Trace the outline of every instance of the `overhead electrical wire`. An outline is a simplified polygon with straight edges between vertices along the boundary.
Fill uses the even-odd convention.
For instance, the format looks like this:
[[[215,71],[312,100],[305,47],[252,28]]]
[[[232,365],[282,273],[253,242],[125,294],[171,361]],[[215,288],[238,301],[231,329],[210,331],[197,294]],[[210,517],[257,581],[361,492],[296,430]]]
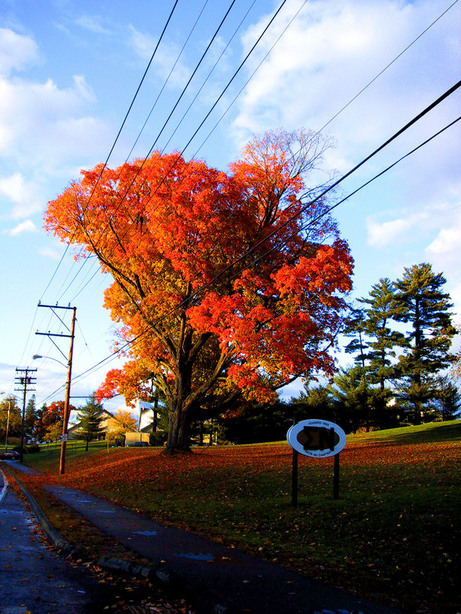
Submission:
[[[352,98],[326,123],[315,133],[319,134],[329,125],[382,75],[407,51],[442,18],[459,0],[455,0],[395,57],[370,81]],[[304,7],[307,3],[307,0],[304,1],[286,26],[242,87],[195,152],[192,157],[195,158],[200,150],[207,141],[251,80]],[[255,2],[253,2],[237,27],[231,38],[215,64],[179,122],[169,139],[163,148],[162,153],[182,123],[222,56],[225,52],[253,6]],[[84,284],[80,291],[75,295],[78,296],[85,288],[88,284]],[[184,45],[175,63],[176,64],[184,48]],[[87,263],[86,258],[81,268]],[[88,283],[94,278],[96,272],[91,278]],[[197,18],[194,27],[197,23],[199,18]],[[166,86],[166,82],[161,90]]]
[[[429,25],[393,59],[371,80],[356,94],[326,123],[322,126],[318,132],[322,132],[329,125],[364,92],[380,77],[401,57],[424,35],[452,8],[457,4],[458,0],[454,0],[454,2],[449,6]]]
[[[125,192],[121,198],[116,211],[122,204],[149,157],[180,102],[201,65],[229,15],[236,1],[232,0],[225,14],[207,45],[205,50],[202,54],[200,59],[189,78],[181,93],[150,148]],[[159,98],[165,87],[169,78],[181,55],[207,3],[206,1],[197,19],[180,53],[177,57],[173,67],[153,105],[145,122],[127,158],[129,158],[147,122],[157,103]],[[256,0],[254,0],[244,17],[235,31],[231,39],[231,41],[243,21],[250,11]],[[85,260],[81,265],[80,270],[82,269],[86,262]],[[96,184],[90,197],[94,194],[97,184]],[[109,226],[110,220],[105,228]],[[101,173],[98,182],[103,174]],[[218,60],[222,57],[222,53]]]
[[[176,67],[195,29],[198,24],[203,13],[207,5],[209,0],[205,0],[201,10],[194,23],[177,57],[153,104],[139,132],[131,149],[126,158],[127,162],[130,158],[152,114]]]
[[[331,184],[316,197],[316,201],[322,198],[355,172],[375,156],[428,113],[456,91],[461,85],[461,81],[458,81],[455,85],[450,88],[436,100],[427,107],[370,154],[346,173]],[[247,252],[223,269],[220,273],[207,283],[204,287],[205,288],[214,283],[219,277],[223,275],[257,249],[265,242],[272,237],[307,210],[307,205],[295,215],[285,221],[282,225],[275,229],[252,247]],[[194,299],[195,293],[188,300]]]
[[[424,35],[451,9],[457,4],[458,0],[454,0],[450,6],[449,6],[434,20],[396,56],[382,69],[364,86],[325,123],[315,134],[319,134],[328,126],[344,111],[362,94],[400,58]],[[214,131],[226,115],[251,80],[271,53],[299,13],[304,7],[308,0],[306,0],[298,10],[269,50],[264,56],[249,78],[245,83],[203,141],[192,157],[195,158],[200,150],[208,140]]]
[[[205,116],[184,147],[179,154],[175,162],[169,170],[164,179],[166,178],[180,158],[185,152],[209,117],[221,100],[226,92],[234,81],[241,70],[248,60],[280,12],[287,1],[288,0],[283,0],[279,7],[270,20],[258,38],[244,58],[223,90]],[[157,189],[160,187],[160,184]]]
[[[383,170],[349,194],[309,223],[311,224],[318,220],[321,216],[326,215],[349,199],[377,179],[389,171],[405,159],[420,149],[448,129],[461,120],[461,116],[440,130],[435,134],[423,142]],[[152,326],[147,326],[145,330],[133,339],[126,343],[115,351],[85,371],[75,377],[74,379],[81,379],[102,367],[106,363],[125,351],[129,347],[134,345],[146,334],[151,330]],[[165,318],[170,316],[185,303],[191,301],[188,299],[177,306],[166,315],[155,322],[155,325],[159,323]],[[273,247],[253,262],[253,267],[276,247]],[[196,294],[204,290],[205,286],[197,290]],[[55,394],[58,390],[51,394]]]
[[[138,175],[141,171],[146,160],[150,155],[154,149],[159,139],[174,113],[201,65],[229,15],[236,1],[237,0],[232,0],[225,14],[216,30],[202,54],[199,61],[190,76],[181,93],[156,137],[133,180],[122,198],[123,201]]]
[[[113,143],[107,156],[104,164],[94,188],[95,189],[101,178],[104,170],[106,167],[117,143],[142,86],[152,63],[157,53],[157,51],[175,11],[179,0],[175,1],[152,54],[146,68],[140,81],[119,129]],[[40,301],[43,301],[45,295],[50,287],[58,272],[70,247],[70,243],[68,243],[64,251],[41,296]],[[20,362],[23,360],[31,335],[30,331]],[[31,326],[31,330],[33,329],[37,312],[36,310]],[[86,204],[88,206],[92,196],[91,194]],[[82,264],[82,269],[85,263]]]
[[[436,23],[446,12],[456,4],[458,0],[455,0],[442,14],[429,26],[409,45],[390,63],[371,81],[352,99],[327,123],[331,123],[337,116],[341,112],[348,106],[368,87],[388,68],[408,49],[426,32],[428,31],[430,27]],[[189,145],[192,140],[196,135],[204,123],[216,106],[235,77],[237,73],[235,73],[233,78],[232,79],[228,84],[218,100],[209,112],[196,131],[186,146],[183,150],[182,152],[183,154],[185,150]],[[358,168],[356,166],[355,168],[351,170],[349,174],[353,172]],[[45,291],[48,289],[51,283],[52,279],[51,279]],[[243,63],[242,63],[236,72],[238,72],[241,68],[243,64]],[[368,157],[366,160],[361,163],[364,163],[369,159]],[[347,177],[342,177],[341,181],[346,178]],[[208,139],[211,133],[207,136],[207,140]],[[248,57],[244,59],[244,63],[245,62]],[[282,7],[284,3],[283,2],[281,6],[279,9]],[[247,81],[244,87],[247,85],[248,81]],[[239,95],[243,89],[239,91]],[[375,155],[376,151],[371,155]],[[351,198],[350,194],[347,198]],[[81,290],[76,294],[78,294],[83,290]],[[266,58],[268,54],[267,53],[264,59]],[[338,182],[337,182],[333,185],[337,185]],[[69,244],[66,249],[66,251],[69,246]],[[273,47],[272,45],[271,49],[271,51]],[[93,275],[92,279],[95,276]],[[329,124],[325,124],[325,126]],[[200,146],[203,146],[203,142],[202,145]],[[259,68],[260,64],[258,67]],[[406,154],[409,155],[411,154]],[[107,160],[106,163],[107,165]],[[342,202],[344,201],[339,201]]]
[[[299,228],[297,232],[301,232],[318,221],[323,217],[327,215],[369,185],[392,169],[404,160],[413,154],[446,131],[452,127],[461,120],[461,116],[459,116],[430,137],[408,152],[364,183],[334,204]],[[252,263],[252,265],[256,264],[272,251],[283,246],[287,239],[284,240],[275,245]],[[288,237],[288,240],[294,237],[294,233]],[[315,202],[319,199],[315,199]]]
[[[144,331],[109,355],[82,373],[74,377],[74,381],[82,378],[99,369],[106,363],[125,351],[129,347],[134,345],[150,330],[164,319],[171,316],[178,310],[183,307],[214,283],[223,275],[254,252],[261,245],[304,212],[311,203],[308,203],[304,208],[250,249],[243,255],[235,260],[211,280],[199,288],[191,297],[180,303],[166,315],[158,319],[154,324],[147,326]],[[460,81],[427,107],[370,154],[318,196],[316,200],[318,200],[360,168],[368,161],[387,146],[449,96],[455,92],[461,85]],[[366,182],[347,196],[324,212],[320,216],[326,215],[355,194],[427,144],[461,120],[460,116],[406,154],[402,156],[395,162]],[[310,220],[311,224],[319,220]],[[258,261],[265,257],[260,255]],[[59,389],[51,394],[58,393]]]
[[[162,149],[161,154],[163,154],[172,139],[188,114],[214,71],[229,47],[256,2],[256,0],[253,0],[246,13],[245,13],[237,27],[211,69],[197,92],[179,121],[174,130],[165,144]]]
[[[96,183],[85,205],[85,210],[89,205],[90,201],[107,165],[129,116],[142,86],[162,40],[176,8],[179,0],[175,0],[174,4],[170,12],[166,22],[149,61],[133,97],[116,136],[104,163]],[[59,269],[70,246],[69,242],[55,270],[42,295],[41,300],[44,297]]]
[[[219,102],[255,49],[283,7],[287,0],[283,1],[266,26],[231,78],[206,115],[199,126],[172,165],[168,170],[161,181],[157,186],[151,197],[155,194],[164,182],[199,131]],[[164,124],[159,134],[150,149],[147,155],[143,160],[134,177],[125,191],[118,204],[114,213],[110,216],[109,220],[104,228],[103,233],[109,227],[112,219],[124,201],[128,193],[141,171],[149,156],[153,150],[157,142],[160,135],[173,113],[171,112],[168,119]],[[216,37],[235,1],[233,0],[230,6],[218,28],[212,40]],[[175,109],[184,92],[190,83],[198,68],[197,66],[184,89],[175,107]],[[199,63],[200,64],[211,45],[211,40]],[[96,242],[95,249],[99,243]]]
[[[240,65],[226,86],[208,112],[186,145],[178,155],[175,161],[167,171],[162,180],[157,186],[149,200],[148,203],[165,181],[200,129],[206,121],[227,90],[266,32],[287,1],[283,0],[278,9],[269,22],[266,27]],[[160,135],[159,134],[149,150],[147,155],[143,160],[135,175],[120,200],[114,212],[110,217],[109,221],[104,228],[103,233],[109,226],[111,220],[123,203],[128,193],[145,164],[150,154],[151,154]],[[218,29],[219,30],[223,22],[236,0],[233,1]],[[188,86],[198,67],[197,66],[186,86]],[[162,132],[167,122],[165,122],[160,133]],[[179,97],[181,98],[185,90],[185,88]],[[200,62],[203,60],[205,53],[201,58]],[[171,112],[167,121],[168,121],[172,114]],[[210,48],[209,44],[206,51]],[[218,35],[216,31],[215,36]]]
[[[197,150],[193,154],[192,158],[195,158],[200,150],[208,140],[213,133],[239,97],[248,84],[253,78],[261,66],[281,39],[309,0],[305,0],[286,26],[260,62],[247,80],[228,106],[206,137],[202,142]]]
[[[283,0],[279,7],[259,37],[245,57],[224,89],[218,97],[183,149],[182,149],[171,166],[167,171],[161,182],[158,184],[150,198],[147,202],[153,197],[163,184],[168,176],[174,168],[204,124],[218,104],[242,68],[273,22],[283,7],[287,0]],[[115,211],[116,213],[126,196],[131,186],[134,182],[140,171],[139,170],[129,187],[124,194]],[[444,13],[451,8],[450,6]],[[419,38],[424,34],[422,33],[418,38]],[[430,28],[426,28],[426,31]],[[105,227],[107,228],[109,224]],[[143,165],[145,160],[144,158]]]

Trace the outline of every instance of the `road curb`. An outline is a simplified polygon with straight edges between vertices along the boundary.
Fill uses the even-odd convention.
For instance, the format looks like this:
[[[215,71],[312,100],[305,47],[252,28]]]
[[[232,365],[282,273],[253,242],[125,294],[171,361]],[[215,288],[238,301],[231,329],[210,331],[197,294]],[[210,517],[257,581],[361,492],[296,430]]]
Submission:
[[[18,478],[5,467],[2,468],[17,485],[26,499],[31,509],[47,538],[56,549],[62,554],[66,556],[79,555],[79,550],[67,541],[50,522],[34,497],[25,487]],[[147,566],[139,565],[119,559],[108,557],[101,557],[95,564],[102,568],[113,571],[122,571],[131,575],[138,576],[145,578],[156,576],[160,581],[166,582],[167,579],[163,580],[161,575],[156,573],[155,569]]]
[[[154,565],[150,566],[140,565],[121,559],[103,556],[96,561],[91,562],[97,566],[108,571],[117,572],[146,579],[156,580],[168,590],[180,589],[181,581],[168,568],[162,565],[158,567]],[[7,467],[3,466],[1,470],[3,469],[19,488],[26,499],[32,512],[35,516],[46,537],[51,544],[57,549],[59,553],[67,557],[71,556],[80,558],[81,553],[78,548],[69,543],[50,522],[38,503],[34,497],[21,482],[18,477],[9,471]],[[229,614],[229,608],[217,600],[211,605],[210,614]]]
[[[5,467],[3,468],[17,485],[28,502],[33,513],[36,517],[42,529],[51,543],[60,551],[65,554],[70,554],[75,550],[71,545],[55,528],[49,521],[47,517],[33,496],[23,485],[20,480]]]

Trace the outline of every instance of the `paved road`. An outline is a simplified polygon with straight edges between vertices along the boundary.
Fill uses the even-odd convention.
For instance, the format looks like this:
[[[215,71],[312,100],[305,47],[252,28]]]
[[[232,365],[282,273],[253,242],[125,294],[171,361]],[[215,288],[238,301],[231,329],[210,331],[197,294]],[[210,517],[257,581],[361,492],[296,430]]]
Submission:
[[[63,487],[51,487],[50,491],[62,501],[105,532],[117,538],[126,546],[154,563],[161,572],[178,580],[181,589],[200,613],[219,612],[267,614],[397,614],[396,610],[350,596],[278,566],[235,550],[227,548],[187,532],[171,528],[81,491]]]
[[[168,527],[82,491],[59,486],[49,488],[50,492],[93,524],[154,564],[159,576],[176,583],[181,594],[188,599],[200,614],[239,614],[243,613],[260,614],[403,614],[398,610],[357,598],[260,559],[220,545],[184,531]],[[63,563],[48,553],[32,534],[30,519],[9,490],[0,507],[9,506],[23,521],[21,543],[30,548],[23,553],[26,560],[32,547],[33,563],[27,569],[27,561],[20,564],[25,566],[22,575],[18,568],[16,584],[17,595],[25,595],[25,579],[42,566],[41,554],[57,566],[56,571],[46,571],[36,588],[43,591],[46,600],[46,586],[60,587],[48,596],[51,608],[60,595],[62,585],[72,586],[70,594],[58,603],[64,603],[73,596],[75,605],[61,611],[58,604],[54,609],[32,609],[32,614],[41,614],[45,612],[65,612],[78,614],[85,611],[92,598],[87,588],[79,588],[78,582],[71,585],[69,569],[59,576]],[[1,513],[0,520],[6,524],[0,526],[0,534],[9,533],[7,551],[15,547],[14,527],[20,523],[7,522],[8,515]],[[21,614],[26,610],[2,610],[0,605],[0,614]],[[18,464],[17,469],[32,471],[25,466]],[[50,573],[55,577],[51,583],[46,581]],[[102,609],[92,609],[90,604],[88,612],[98,612]],[[0,572],[5,567],[0,556]],[[33,545],[27,542],[33,539]]]
[[[62,558],[48,548],[37,530],[36,519],[28,511],[22,501],[8,485],[7,479],[0,469],[0,614],[50,614],[57,613],[80,614],[99,611],[100,597],[97,584],[92,578],[88,578],[79,570],[74,568]]]

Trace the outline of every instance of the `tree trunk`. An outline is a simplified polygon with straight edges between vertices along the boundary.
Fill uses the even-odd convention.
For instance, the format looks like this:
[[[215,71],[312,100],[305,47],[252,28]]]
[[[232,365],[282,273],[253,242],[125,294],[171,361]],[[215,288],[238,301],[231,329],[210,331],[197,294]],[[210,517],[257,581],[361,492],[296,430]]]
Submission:
[[[183,408],[181,404],[177,402],[173,408],[169,412],[169,423],[168,438],[164,452],[168,454],[191,452],[189,444],[189,415]]]

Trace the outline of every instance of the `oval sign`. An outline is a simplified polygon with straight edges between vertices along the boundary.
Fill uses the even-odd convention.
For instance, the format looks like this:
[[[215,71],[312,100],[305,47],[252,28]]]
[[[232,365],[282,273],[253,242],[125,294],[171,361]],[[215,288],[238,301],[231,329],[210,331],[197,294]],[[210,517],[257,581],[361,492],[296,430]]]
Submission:
[[[310,419],[301,421],[290,428],[287,433],[287,440],[290,446],[299,453],[312,457],[321,458],[335,455],[343,449],[346,443],[346,435],[342,428],[335,424],[326,420],[314,419]]]

